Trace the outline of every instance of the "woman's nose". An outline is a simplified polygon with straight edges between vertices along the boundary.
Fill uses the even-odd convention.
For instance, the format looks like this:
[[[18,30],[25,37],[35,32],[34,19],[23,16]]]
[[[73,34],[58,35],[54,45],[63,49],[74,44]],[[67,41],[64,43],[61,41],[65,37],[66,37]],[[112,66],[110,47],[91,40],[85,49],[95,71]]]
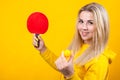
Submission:
[[[82,28],[86,30],[87,29],[88,29],[87,25],[88,24],[84,23]]]

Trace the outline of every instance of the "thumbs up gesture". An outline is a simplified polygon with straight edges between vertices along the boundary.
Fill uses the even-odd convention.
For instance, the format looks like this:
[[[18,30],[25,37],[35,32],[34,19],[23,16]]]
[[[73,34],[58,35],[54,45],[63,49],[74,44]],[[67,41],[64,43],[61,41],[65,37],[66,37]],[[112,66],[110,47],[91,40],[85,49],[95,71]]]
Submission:
[[[65,76],[63,77],[69,78],[73,75],[74,71],[73,66],[73,60],[74,56],[69,50],[65,50],[64,52],[63,50],[60,56],[55,62],[57,69]]]

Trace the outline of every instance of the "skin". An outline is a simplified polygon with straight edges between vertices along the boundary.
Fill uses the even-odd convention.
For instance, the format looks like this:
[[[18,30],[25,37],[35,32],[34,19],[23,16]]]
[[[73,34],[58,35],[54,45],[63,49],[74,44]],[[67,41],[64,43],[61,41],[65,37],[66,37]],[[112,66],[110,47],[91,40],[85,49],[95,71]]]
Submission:
[[[78,24],[77,27],[78,31],[81,36],[82,40],[83,38],[84,43],[90,44],[91,41],[96,28],[94,18],[93,13],[86,11],[82,11],[79,16]]]
[[[95,25],[93,13],[86,11],[82,11],[79,15],[79,21],[78,19],[77,29],[81,37],[84,41],[85,43],[90,44],[91,41],[95,30],[96,25],[95,27]],[[73,61],[74,56],[71,52],[71,55],[68,61],[67,59],[66,59],[64,55],[64,52],[62,52],[58,59],[55,61],[56,66],[58,70],[59,71],[65,76],[63,77],[69,78],[74,74]],[[35,34],[33,38],[33,43],[34,47],[41,52],[42,55],[47,48],[45,45],[44,41],[43,40],[40,36],[37,38],[35,36]],[[38,41],[39,40],[40,40],[39,43],[40,46],[39,47],[35,47],[37,45]]]

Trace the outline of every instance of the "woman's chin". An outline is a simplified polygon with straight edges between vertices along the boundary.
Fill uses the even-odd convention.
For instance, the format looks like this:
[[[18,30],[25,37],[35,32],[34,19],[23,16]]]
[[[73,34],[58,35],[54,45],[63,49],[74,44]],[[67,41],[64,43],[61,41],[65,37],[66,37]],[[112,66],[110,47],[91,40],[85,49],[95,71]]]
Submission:
[[[83,42],[84,41],[87,41],[89,39],[86,37],[82,37]]]
[[[85,42],[90,42],[91,40],[91,38],[86,37],[82,37],[82,40]]]

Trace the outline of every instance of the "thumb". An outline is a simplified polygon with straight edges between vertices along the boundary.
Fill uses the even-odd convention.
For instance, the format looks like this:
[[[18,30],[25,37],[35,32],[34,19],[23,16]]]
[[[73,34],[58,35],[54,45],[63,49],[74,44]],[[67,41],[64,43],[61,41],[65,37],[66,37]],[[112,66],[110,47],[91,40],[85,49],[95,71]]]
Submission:
[[[61,57],[64,58],[64,51],[61,52]]]
[[[67,61],[64,55],[64,51],[62,51],[61,56],[61,58],[63,62],[67,62]]]

